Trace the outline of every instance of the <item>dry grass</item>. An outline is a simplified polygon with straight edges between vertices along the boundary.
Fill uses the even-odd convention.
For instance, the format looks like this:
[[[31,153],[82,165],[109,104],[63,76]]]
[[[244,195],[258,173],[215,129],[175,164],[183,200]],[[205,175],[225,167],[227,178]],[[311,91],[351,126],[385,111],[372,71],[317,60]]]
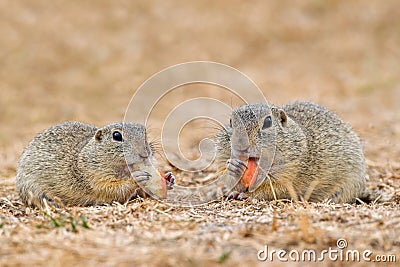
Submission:
[[[90,266],[98,264],[109,266],[153,265],[158,266],[266,265],[257,261],[257,251],[267,245],[276,249],[297,249],[314,248],[318,250],[335,247],[337,238],[346,238],[350,249],[369,249],[378,254],[396,254],[400,260],[400,143],[400,31],[399,2],[395,0],[309,1],[230,1],[206,2],[90,1],[75,3],[68,1],[0,1],[0,123],[0,266]],[[99,125],[121,120],[134,89],[151,75],[167,66],[191,60],[210,60],[228,64],[246,73],[260,86],[269,101],[279,104],[298,99],[308,99],[328,106],[350,123],[363,139],[369,174],[368,189],[383,202],[357,205],[346,205],[242,201],[219,201],[198,207],[188,208],[173,207],[148,199],[139,199],[123,205],[52,210],[48,213],[23,207],[14,190],[16,164],[23,148],[36,133],[55,123],[66,120],[80,120]],[[169,96],[155,113],[158,121],[170,105],[200,94],[199,91],[182,89]],[[196,134],[189,130],[183,145],[190,152],[197,140],[210,133],[210,128],[196,129]],[[208,87],[203,94],[237,105],[237,98]],[[208,173],[199,177],[177,172],[178,182],[189,183],[202,180]]]

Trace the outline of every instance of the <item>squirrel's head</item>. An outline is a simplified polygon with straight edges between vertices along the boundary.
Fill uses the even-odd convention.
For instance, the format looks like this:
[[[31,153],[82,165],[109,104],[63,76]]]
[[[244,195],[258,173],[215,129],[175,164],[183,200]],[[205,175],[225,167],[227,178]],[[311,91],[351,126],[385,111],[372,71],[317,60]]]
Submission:
[[[121,178],[129,178],[129,172],[128,165],[132,170],[135,165],[140,164],[149,165],[151,156],[153,152],[151,146],[147,140],[146,128],[143,125],[135,123],[126,123],[119,122],[109,124],[97,130],[93,137],[85,147],[84,150],[86,150],[85,155],[91,155],[92,158],[86,158],[85,161],[89,163],[93,169],[98,168],[100,172],[104,172],[104,175],[109,174],[112,176],[121,176]]]
[[[242,160],[246,160],[249,158],[259,159],[264,151],[273,152],[275,149],[275,145],[277,134],[294,122],[286,115],[285,111],[277,107],[268,105],[266,102],[261,104],[252,104],[239,107],[233,110],[230,122],[231,134],[231,142],[232,156],[236,157]]]

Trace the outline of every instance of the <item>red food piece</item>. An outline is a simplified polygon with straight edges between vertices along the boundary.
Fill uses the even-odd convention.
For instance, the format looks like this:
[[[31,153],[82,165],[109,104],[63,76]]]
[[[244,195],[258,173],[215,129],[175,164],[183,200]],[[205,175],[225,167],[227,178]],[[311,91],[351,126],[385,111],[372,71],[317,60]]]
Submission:
[[[157,173],[158,173],[161,179],[160,180],[160,186],[159,191],[158,193],[161,198],[164,199],[167,197],[167,188],[166,184],[167,182],[165,178],[163,173],[157,169]]]
[[[248,188],[253,185],[255,184],[257,176],[257,170],[258,166],[256,161],[253,159],[249,159],[247,164],[247,168],[243,175],[241,179],[241,183],[244,187]]]

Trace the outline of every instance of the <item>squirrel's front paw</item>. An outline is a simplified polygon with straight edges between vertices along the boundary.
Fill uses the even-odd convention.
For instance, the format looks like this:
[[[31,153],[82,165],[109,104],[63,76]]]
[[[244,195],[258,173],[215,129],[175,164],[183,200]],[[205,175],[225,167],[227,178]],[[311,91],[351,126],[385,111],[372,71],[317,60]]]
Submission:
[[[175,183],[175,176],[171,173],[173,172],[168,172],[164,174],[163,177],[166,181],[166,185],[168,190],[174,189],[173,188],[173,187]]]
[[[147,183],[151,177],[150,173],[149,173],[145,171],[134,171],[132,174],[133,177],[136,182],[142,184]]]
[[[242,177],[244,173],[247,168],[246,164],[242,161],[238,159],[234,158],[233,159],[229,159],[227,162],[227,167],[228,173],[230,176],[237,177]]]

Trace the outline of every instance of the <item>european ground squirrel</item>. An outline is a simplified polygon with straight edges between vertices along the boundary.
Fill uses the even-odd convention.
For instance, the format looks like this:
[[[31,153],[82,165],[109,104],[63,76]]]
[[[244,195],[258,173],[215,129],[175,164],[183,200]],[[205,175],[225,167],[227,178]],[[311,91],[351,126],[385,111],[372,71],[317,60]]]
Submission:
[[[53,205],[75,205],[84,206],[115,202],[122,203],[143,192],[131,176],[130,170],[137,181],[145,186],[151,175],[139,168],[143,166],[151,166],[150,160],[153,153],[153,145],[147,141],[146,131],[144,125],[133,123],[112,123],[101,128],[81,122],[63,122],[46,130],[35,137],[24,150],[18,164],[16,180],[16,188],[21,198],[25,204],[38,206],[43,205],[43,201]],[[174,184],[174,178],[171,173],[167,173],[164,177],[169,188]]]
[[[266,170],[259,170],[252,182],[265,178],[261,185],[253,191],[248,190],[248,185],[239,182],[229,197],[239,199],[245,196],[266,200],[283,199],[305,200],[315,202],[330,199],[335,203],[346,202],[354,202],[362,193],[365,187],[365,166],[362,146],[360,140],[353,130],[334,113],[324,107],[305,101],[297,101],[280,107],[263,103],[246,105],[233,109],[230,125],[223,129],[217,136],[217,152],[216,161],[220,172],[228,171],[229,176],[237,177],[242,176],[246,170],[247,163],[251,162],[261,166],[260,155],[267,155],[263,159],[270,163]]]

